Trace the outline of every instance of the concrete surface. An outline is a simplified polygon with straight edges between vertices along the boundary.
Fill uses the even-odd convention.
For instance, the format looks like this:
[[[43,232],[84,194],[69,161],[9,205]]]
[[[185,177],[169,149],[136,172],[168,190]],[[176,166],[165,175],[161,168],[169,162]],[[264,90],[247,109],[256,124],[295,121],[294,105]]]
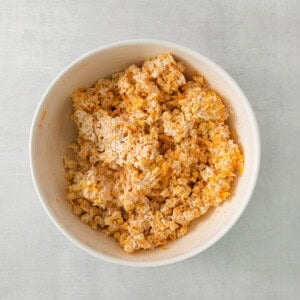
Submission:
[[[0,299],[300,299],[300,191],[300,105],[299,80],[300,76],[299,17],[299,1],[127,1],[19,1],[1,0],[0,5],[0,198]],[[98,46],[119,40],[144,37],[168,40],[182,44],[198,51],[214,60],[226,69],[237,81],[248,96],[257,116],[261,131],[262,145],[262,162],[259,180],[253,197],[246,211],[233,229],[217,244],[202,254],[188,261],[167,267],[150,269],[138,269],[119,266],[97,260],[74,246],[55,228],[46,215],[33,188],[28,161],[28,145],[29,129],[34,111],[42,94],[50,82],[63,68],[80,55]]]

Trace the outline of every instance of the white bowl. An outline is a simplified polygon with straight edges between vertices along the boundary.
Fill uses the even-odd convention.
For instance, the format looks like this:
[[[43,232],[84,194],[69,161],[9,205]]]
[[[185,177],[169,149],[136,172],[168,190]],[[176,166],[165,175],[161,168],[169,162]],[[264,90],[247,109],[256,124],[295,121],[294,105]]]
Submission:
[[[119,264],[133,266],[160,266],[175,263],[189,258],[205,250],[219,240],[236,222],[244,210],[253,192],[258,174],[260,159],[260,143],[258,126],[253,112],[246,97],[234,80],[222,69],[207,58],[194,51],[172,43],[154,40],[134,40],[120,42],[99,48],[81,57],[65,69],[51,84],[43,96],[35,115],[32,126],[30,138],[30,159],[33,180],[38,194],[45,209],[54,224],[75,244],[92,255]],[[191,74],[194,70],[198,70],[206,79],[211,87],[222,95],[231,111],[231,122],[237,133],[245,155],[245,165],[243,175],[238,178],[234,190],[233,196],[219,207],[212,209],[204,216],[192,224],[190,232],[185,236],[168,244],[166,250],[156,249],[152,251],[141,251],[134,254],[126,254],[120,246],[113,239],[102,234],[81,223],[71,210],[65,198],[66,185],[62,157],[66,147],[75,137],[75,127],[70,118],[72,108],[68,95],[79,86],[91,86],[97,79],[109,76],[114,72],[125,68],[134,63],[139,64],[146,58],[166,51],[170,52],[187,65],[187,74]]]

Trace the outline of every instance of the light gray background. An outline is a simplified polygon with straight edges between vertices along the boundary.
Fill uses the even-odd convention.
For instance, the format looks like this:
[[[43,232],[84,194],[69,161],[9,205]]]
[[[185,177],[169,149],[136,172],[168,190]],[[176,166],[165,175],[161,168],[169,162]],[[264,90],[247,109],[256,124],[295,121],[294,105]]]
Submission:
[[[84,1],[0,1],[0,11],[0,201],[0,299],[7,299],[299,299],[300,295],[300,191],[300,149],[299,36],[299,1]],[[28,153],[29,130],[33,115],[42,94],[54,77],[73,60],[87,51],[107,43],[132,38],[154,38],[172,41],[189,47],[211,58],[222,66],[235,78],[247,95],[255,111],[261,131],[262,149],[262,165],[257,187],[248,208],[234,228],[220,241],[207,251],[188,261],[167,267],[148,269],[141,269],[118,266],[93,258],[74,246],[55,228],[46,215],[34,190],[29,170]]]

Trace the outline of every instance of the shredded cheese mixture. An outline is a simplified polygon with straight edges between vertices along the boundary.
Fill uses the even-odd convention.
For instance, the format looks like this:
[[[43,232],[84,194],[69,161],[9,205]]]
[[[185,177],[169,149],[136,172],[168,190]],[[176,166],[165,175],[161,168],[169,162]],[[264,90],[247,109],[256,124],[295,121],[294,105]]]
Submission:
[[[74,109],[72,117],[78,128],[78,134],[75,142],[68,147],[71,151],[64,159],[68,184],[67,198],[75,214],[79,216],[82,222],[115,238],[127,253],[142,249],[152,249],[161,246],[186,234],[191,221],[206,213],[209,207],[220,205],[230,194],[230,190],[234,177],[243,170],[243,157],[238,144],[234,142],[227,121],[229,115],[221,97],[206,85],[202,76],[196,75],[189,81],[183,76],[184,64],[176,61],[170,53],[164,53],[145,61],[141,67],[132,65],[123,72],[113,74],[111,79],[100,79],[93,87],[76,89],[71,96]]]

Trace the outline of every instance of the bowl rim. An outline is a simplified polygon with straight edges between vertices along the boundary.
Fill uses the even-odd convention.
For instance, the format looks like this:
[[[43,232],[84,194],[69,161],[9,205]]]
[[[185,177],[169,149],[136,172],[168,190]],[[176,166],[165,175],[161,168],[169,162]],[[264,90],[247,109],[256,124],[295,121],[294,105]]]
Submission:
[[[29,142],[29,158],[31,175],[36,192],[41,203],[48,216],[56,227],[63,233],[63,235],[81,249],[95,257],[113,263],[126,266],[141,267],[156,267],[169,265],[189,259],[204,251],[213,245],[223,237],[235,224],[241,216],[250,200],[255,188],[259,172],[261,155],[260,134],[258,124],[252,108],[246,96],[242,90],[232,77],[221,67],[216,63],[198,52],[181,45],[175,43],[162,40],[152,39],[132,39],[130,40],[124,40],[104,45],[87,52],[76,59],[65,67],[52,81],[42,96],[35,111],[30,131]],[[45,100],[52,89],[61,77],[66,73],[74,66],[78,64],[83,60],[99,52],[127,45],[151,45],[149,44],[169,47],[184,52],[193,56],[198,57],[228,80],[243,101],[247,114],[251,121],[254,131],[255,143],[254,148],[256,160],[253,169],[249,182],[249,187],[248,192],[244,197],[244,203],[223,228],[211,239],[202,245],[193,250],[172,258],[155,261],[131,261],[124,259],[115,258],[97,251],[82,242],[74,236],[70,234],[64,229],[60,223],[51,212],[48,207],[47,202],[42,196],[36,178],[36,170],[34,160],[33,147],[35,139],[35,134],[38,127],[38,120]]]

